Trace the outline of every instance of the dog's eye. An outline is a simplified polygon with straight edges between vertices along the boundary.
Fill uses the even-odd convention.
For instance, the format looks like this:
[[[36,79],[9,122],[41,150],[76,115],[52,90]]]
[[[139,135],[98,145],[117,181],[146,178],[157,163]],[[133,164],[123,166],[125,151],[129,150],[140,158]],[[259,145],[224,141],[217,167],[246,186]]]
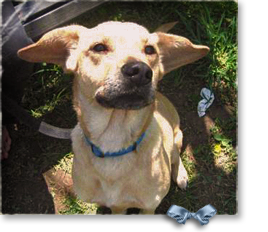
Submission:
[[[144,50],[147,55],[151,55],[156,53],[155,48],[153,46],[149,45],[145,47],[145,50]]]
[[[98,52],[104,52],[108,51],[108,47],[106,45],[99,43],[101,44],[97,44],[93,47],[93,51]]]

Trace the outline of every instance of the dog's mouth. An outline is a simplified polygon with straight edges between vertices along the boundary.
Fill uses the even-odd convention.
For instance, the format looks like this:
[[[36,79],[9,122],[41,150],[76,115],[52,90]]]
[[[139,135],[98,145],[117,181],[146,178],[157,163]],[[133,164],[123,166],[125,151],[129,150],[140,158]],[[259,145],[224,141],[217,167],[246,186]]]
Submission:
[[[124,109],[133,110],[137,110],[142,108],[152,103],[154,99],[154,92],[152,89],[148,89],[145,91],[140,91],[142,90],[137,91],[133,91],[120,93],[115,92],[117,91],[98,92],[95,97],[98,103],[103,106],[107,108]]]

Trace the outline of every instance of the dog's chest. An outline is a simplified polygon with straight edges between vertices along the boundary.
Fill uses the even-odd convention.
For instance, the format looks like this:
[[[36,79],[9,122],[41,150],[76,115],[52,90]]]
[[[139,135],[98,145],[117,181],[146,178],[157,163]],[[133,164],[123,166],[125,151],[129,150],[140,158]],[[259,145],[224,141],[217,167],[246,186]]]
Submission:
[[[75,152],[73,171],[74,187],[77,193],[84,201],[93,202],[110,207],[115,206],[130,206],[140,208],[147,208],[144,206],[153,205],[157,205],[166,194],[169,188],[170,180],[170,161],[167,155],[163,155],[164,151],[161,145],[162,143],[161,139],[154,141],[150,138],[145,138],[151,141],[145,146],[140,151],[142,156],[141,160],[137,159],[138,155],[134,152],[128,154],[121,157],[113,158],[103,158],[96,157],[90,153],[90,149],[82,142],[83,140],[81,134],[75,134],[73,144],[74,154]],[[150,144],[154,147],[154,149],[150,148]],[[152,154],[152,151],[158,151],[156,152]],[[150,159],[145,158],[150,156]]]
[[[140,195],[133,192],[133,181],[129,179],[128,181],[121,181],[119,180],[111,183],[103,180],[98,179],[98,177],[94,177],[99,180],[100,186],[94,195],[92,195],[90,202],[94,202],[100,205],[103,205],[109,207],[119,206],[121,207],[126,205],[128,208],[130,204],[132,207],[143,208],[145,204],[143,201],[142,197],[138,196]]]
[[[161,170],[161,162],[152,163],[149,169],[142,166],[139,167],[135,166],[135,162],[131,162],[127,163],[123,162],[117,165],[113,164],[105,170],[105,165],[101,164],[102,168],[97,165],[94,165],[90,168],[99,170],[97,172],[93,171],[88,173],[84,183],[79,187],[83,187],[83,191],[89,201],[110,207],[116,206],[127,207],[147,208],[150,204],[158,204],[169,188],[169,179],[170,173],[166,170]],[[161,185],[162,191],[158,191]],[[121,164],[124,168],[120,167]]]
[[[76,170],[74,167],[75,175],[73,176],[74,182],[74,187],[76,191],[83,200],[86,201],[109,207],[126,207],[147,208],[148,205],[157,205],[169,189],[169,173],[161,172],[153,172],[153,177],[148,182],[148,171],[138,169],[134,172],[130,170],[125,172],[123,176],[121,176],[118,171],[117,174],[110,178],[109,177],[100,175],[99,170],[95,173],[93,165],[87,170],[82,172],[80,168]],[[159,193],[159,185],[161,182],[162,191]],[[118,179],[114,178],[118,175]],[[166,185],[162,184],[166,181]]]

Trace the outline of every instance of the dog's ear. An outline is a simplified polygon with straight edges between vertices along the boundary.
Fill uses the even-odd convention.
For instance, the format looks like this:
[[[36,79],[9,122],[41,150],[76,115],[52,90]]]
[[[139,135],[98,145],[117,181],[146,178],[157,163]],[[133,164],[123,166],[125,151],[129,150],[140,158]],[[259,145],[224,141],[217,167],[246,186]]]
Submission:
[[[182,66],[193,62],[203,57],[209,52],[209,48],[207,46],[197,45],[192,44],[189,40],[183,37],[165,33],[157,32],[158,40],[158,47],[160,51],[160,57],[162,65],[163,65],[164,73],[165,74],[173,70]]]
[[[65,70],[72,71],[76,68],[77,55],[76,51],[80,36],[82,32],[86,30],[86,28],[81,26],[75,25],[65,27],[56,29],[55,29],[47,33],[37,42],[19,50],[18,55],[20,58],[29,62],[42,62],[53,63],[62,66]]]
[[[172,29],[178,22],[179,21],[174,21],[176,22],[167,23],[162,25],[155,30],[155,32],[162,32],[166,33]]]

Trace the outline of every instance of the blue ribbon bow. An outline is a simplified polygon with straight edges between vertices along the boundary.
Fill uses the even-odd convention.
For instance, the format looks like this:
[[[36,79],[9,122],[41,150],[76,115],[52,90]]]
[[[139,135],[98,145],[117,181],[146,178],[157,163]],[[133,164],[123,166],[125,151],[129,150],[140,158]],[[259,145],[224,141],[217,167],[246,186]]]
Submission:
[[[214,207],[209,204],[204,207],[200,209],[195,213],[190,212],[184,208],[179,206],[173,205],[168,209],[167,214],[169,217],[174,218],[177,222],[181,224],[185,224],[186,220],[187,220],[193,217],[199,221],[201,225],[205,225],[209,223],[209,218],[213,217],[216,213],[217,211]]]

